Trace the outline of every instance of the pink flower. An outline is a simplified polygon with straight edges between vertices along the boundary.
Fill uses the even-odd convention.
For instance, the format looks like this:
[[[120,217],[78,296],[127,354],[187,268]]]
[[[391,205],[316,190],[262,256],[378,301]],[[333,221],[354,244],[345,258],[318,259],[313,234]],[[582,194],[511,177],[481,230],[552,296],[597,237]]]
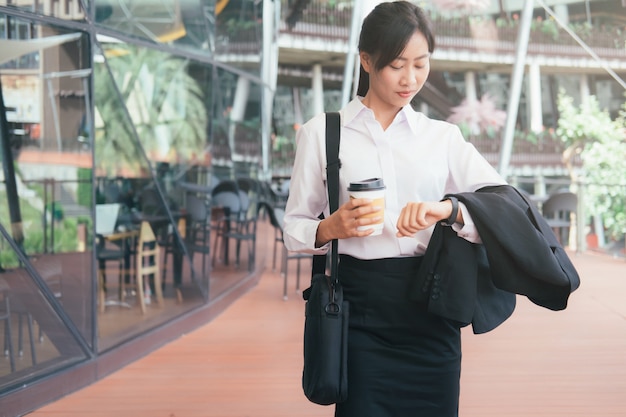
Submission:
[[[477,134],[492,129],[499,130],[504,126],[506,119],[506,112],[496,108],[494,100],[487,93],[479,100],[465,100],[458,106],[452,108],[452,114],[448,117],[447,121],[456,124],[463,124],[468,126],[472,134]]]

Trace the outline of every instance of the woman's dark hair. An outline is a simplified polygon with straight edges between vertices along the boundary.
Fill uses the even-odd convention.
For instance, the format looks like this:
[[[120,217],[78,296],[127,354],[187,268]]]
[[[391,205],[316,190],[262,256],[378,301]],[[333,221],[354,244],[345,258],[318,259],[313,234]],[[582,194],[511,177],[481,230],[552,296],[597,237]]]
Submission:
[[[415,32],[420,32],[426,38],[429,52],[433,53],[435,46],[434,36],[430,20],[421,8],[407,1],[402,0],[391,2],[385,2],[377,5],[368,16],[364,19],[360,35],[358,47],[359,51],[368,53],[374,61],[374,70],[379,71],[393,61],[400,55]],[[369,75],[361,65],[357,91],[357,95],[365,96],[369,88]]]

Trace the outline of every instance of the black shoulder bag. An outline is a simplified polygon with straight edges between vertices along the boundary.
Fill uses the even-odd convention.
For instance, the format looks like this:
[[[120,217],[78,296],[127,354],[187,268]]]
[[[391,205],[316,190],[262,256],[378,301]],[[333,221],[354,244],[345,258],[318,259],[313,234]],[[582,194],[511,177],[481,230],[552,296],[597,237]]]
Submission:
[[[323,405],[328,405],[344,401],[347,397],[347,345],[349,305],[343,298],[343,291],[338,279],[338,256],[337,252],[338,242],[335,238],[331,244],[331,261],[330,276],[325,273],[325,256],[314,257],[313,274],[310,287],[302,293],[306,302],[305,311],[303,389],[306,396],[311,402]],[[328,186],[330,213],[338,209],[339,181],[339,169],[340,163],[338,158],[339,146],[340,119],[338,113],[327,113],[326,120],[327,188]]]

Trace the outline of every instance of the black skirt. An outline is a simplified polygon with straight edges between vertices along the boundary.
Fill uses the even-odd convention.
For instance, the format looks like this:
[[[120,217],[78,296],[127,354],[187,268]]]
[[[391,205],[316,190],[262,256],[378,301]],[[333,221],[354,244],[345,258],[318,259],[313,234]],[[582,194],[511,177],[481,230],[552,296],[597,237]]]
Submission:
[[[461,352],[460,329],[455,323],[428,313],[422,305],[408,299],[410,281],[416,275],[421,257],[368,260],[360,260],[341,254],[339,266],[339,277],[344,289],[344,298],[350,302],[350,311],[348,353],[348,400],[336,405],[335,417],[457,417],[458,411]]]

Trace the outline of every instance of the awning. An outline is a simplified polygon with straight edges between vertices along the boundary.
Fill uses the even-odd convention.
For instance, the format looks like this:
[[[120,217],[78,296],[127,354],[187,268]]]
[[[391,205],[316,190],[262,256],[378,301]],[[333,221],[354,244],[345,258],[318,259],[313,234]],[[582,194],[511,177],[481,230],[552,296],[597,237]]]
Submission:
[[[14,40],[0,39],[0,64],[3,64],[14,59],[18,58],[23,55],[37,51],[50,47],[59,45],[63,43],[76,40],[81,36],[81,33],[72,33],[70,34],[24,40]]]

